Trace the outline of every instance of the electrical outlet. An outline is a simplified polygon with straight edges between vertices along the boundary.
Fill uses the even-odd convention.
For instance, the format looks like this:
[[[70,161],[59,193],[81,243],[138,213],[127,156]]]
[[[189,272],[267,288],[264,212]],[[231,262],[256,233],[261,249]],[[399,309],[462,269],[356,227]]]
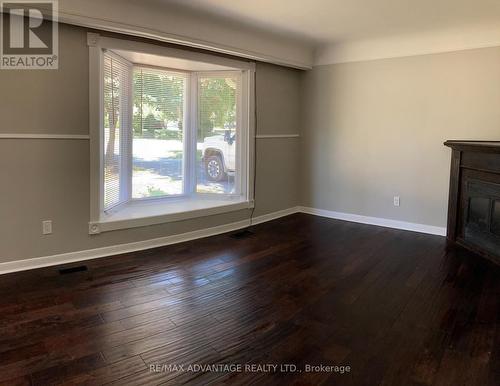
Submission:
[[[399,207],[400,205],[400,197],[398,196],[394,196],[394,205],[395,207]]]
[[[42,221],[42,231],[43,235],[47,235],[52,234],[52,221],[50,220],[44,220],[46,221]]]

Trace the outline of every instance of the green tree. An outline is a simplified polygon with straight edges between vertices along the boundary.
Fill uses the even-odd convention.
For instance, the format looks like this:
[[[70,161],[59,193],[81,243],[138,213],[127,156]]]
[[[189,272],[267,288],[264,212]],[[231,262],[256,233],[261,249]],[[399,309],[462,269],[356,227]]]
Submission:
[[[113,72],[113,67],[112,60],[107,58],[107,68],[110,71],[105,71],[104,84],[104,126],[108,133],[108,141],[106,145],[105,158],[105,165],[114,165],[113,161],[116,139],[117,130],[120,126],[120,93],[121,89],[120,84],[120,78],[117,74]],[[110,173],[116,173],[118,170],[109,170]]]
[[[236,120],[236,80],[233,78],[211,77],[201,77],[199,87],[199,124],[198,133],[199,139],[212,133],[214,128],[226,129],[228,126],[234,128]]]
[[[154,135],[157,130],[163,131],[160,138],[171,138],[171,135],[181,140],[182,136],[186,82],[186,78],[176,74],[155,70],[135,69],[133,75],[133,120],[132,125],[134,133],[139,136],[143,136],[143,130],[150,130]],[[237,82],[235,78],[227,77],[207,77],[200,77],[199,84],[198,109],[199,113],[198,136],[201,139],[213,133],[214,129],[234,129],[236,125],[236,94]],[[104,121],[105,127],[108,132],[108,141],[106,145],[106,165],[113,165],[113,160],[117,138],[117,131],[120,127],[120,93],[125,90],[120,83],[122,78],[112,72],[105,72],[104,103]],[[166,130],[168,122],[176,122],[179,129],[178,133]],[[112,59],[108,59],[105,65],[112,69]]]
[[[134,132],[138,135],[142,135],[144,130],[153,130],[165,128],[168,122],[177,122],[179,126],[179,132],[182,133],[183,110],[184,100],[185,78],[178,75],[159,72],[160,71],[139,69],[134,71],[133,81],[134,93],[134,98],[133,102],[134,106],[133,126]]]

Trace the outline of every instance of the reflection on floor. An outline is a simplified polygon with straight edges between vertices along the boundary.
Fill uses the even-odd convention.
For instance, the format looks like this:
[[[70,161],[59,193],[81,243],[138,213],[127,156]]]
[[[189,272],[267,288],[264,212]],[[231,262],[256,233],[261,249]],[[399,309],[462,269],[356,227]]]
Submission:
[[[460,249],[447,250],[444,238],[298,214],[253,227],[248,237],[234,238],[227,234],[144,252],[88,261],[88,270],[60,276],[56,267],[0,276],[0,384],[101,384],[113,382],[119,385],[150,384],[233,384],[237,383],[327,385],[497,385],[500,373],[500,344],[499,315],[500,273],[498,268]],[[220,364],[242,365],[242,371],[227,367],[214,371],[189,371],[184,368],[161,365]],[[327,371],[305,371],[307,365],[327,365],[350,366],[350,371],[331,368]],[[279,367],[244,367],[244,364],[275,365]]]

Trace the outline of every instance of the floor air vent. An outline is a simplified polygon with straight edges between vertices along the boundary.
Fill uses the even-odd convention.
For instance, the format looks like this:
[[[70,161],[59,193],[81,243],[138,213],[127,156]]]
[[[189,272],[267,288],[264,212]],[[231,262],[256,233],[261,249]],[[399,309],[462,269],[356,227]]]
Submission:
[[[244,239],[252,236],[254,233],[248,230],[243,230],[238,232],[237,232],[230,235],[231,238],[238,239]]]
[[[87,266],[83,265],[81,266],[71,267],[67,268],[59,269],[59,273],[62,275],[74,273],[79,272],[88,271],[88,270]]]

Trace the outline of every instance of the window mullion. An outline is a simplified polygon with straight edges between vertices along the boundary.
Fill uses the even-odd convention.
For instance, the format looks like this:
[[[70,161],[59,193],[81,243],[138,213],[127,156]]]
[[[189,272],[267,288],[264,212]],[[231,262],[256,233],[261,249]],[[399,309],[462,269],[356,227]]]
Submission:
[[[132,143],[132,108],[133,110],[132,83],[132,64],[127,62],[127,67],[125,73],[122,73],[120,83],[124,85],[121,88],[122,97],[120,99],[120,132],[119,136],[120,142],[121,164],[120,187],[120,199],[121,203],[125,203],[129,201],[131,197],[131,189],[132,183],[131,179],[132,173],[131,161]]]
[[[129,90],[127,97],[128,106],[127,129],[126,142],[126,182],[127,186],[126,195],[126,200],[129,201],[132,199],[132,189],[133,167],[133,134],[134,136],[133,127],[133,118],[134,80],[134,67],[131,65],[129,68],[128,76],[128,80]]]
[[[192,72],[189,77],[187,97],[186,100],[186,111],[188,115],[188,120],[186,140],[186,165],[185,170],[186,186],[186,190],[185,194],[190,196],[196,194],[196,168],[197,146],[197,128],[198,124],[197,109],[197,100],[198,96],[197,81],[197,73]]]
[[[236,191],[234,192],[238,195],[242,195],[242,187],[243,173],[245,168],[243,164],[243,160],[247,157],[242,157],[245,145],[245,141],[246,135],[243,129],[242,115],[242,75],[238,74],[237,78],[236,97],[236,134],[236,162],[235,185]]]

